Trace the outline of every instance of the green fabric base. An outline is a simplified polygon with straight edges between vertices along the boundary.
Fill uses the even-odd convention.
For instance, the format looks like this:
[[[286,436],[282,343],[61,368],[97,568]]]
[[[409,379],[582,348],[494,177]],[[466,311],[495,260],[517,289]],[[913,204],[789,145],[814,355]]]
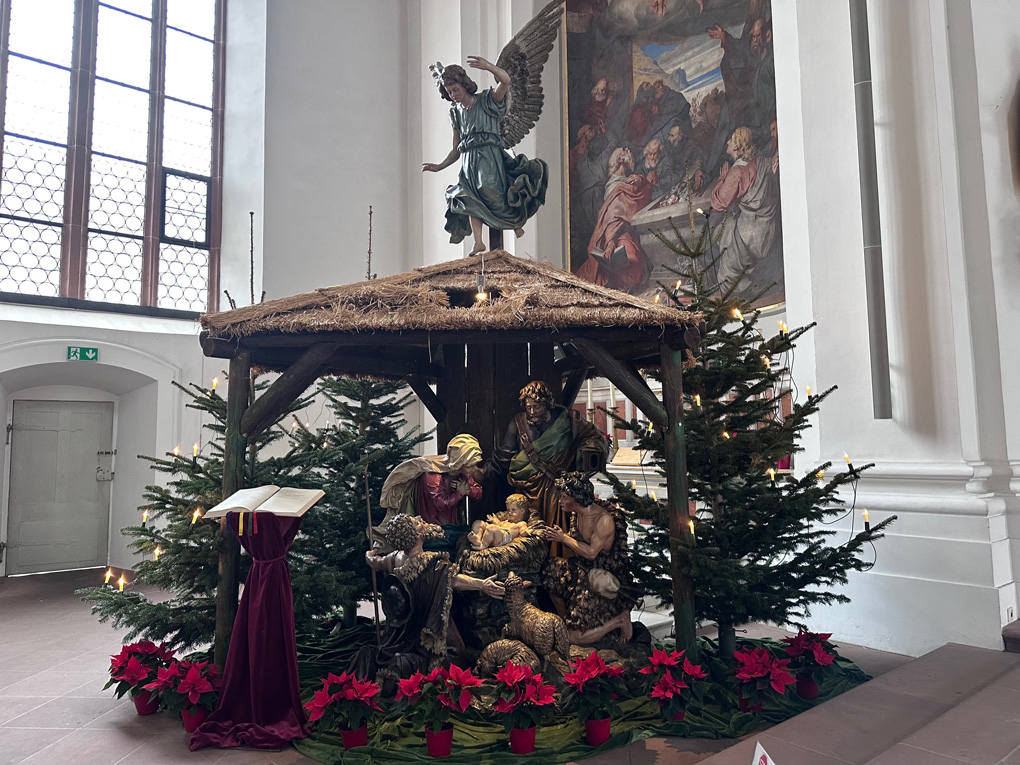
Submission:
[[[738,712],[736,688],[727,665],[718,658],[714,641],[700,639],[700,661],[713,681],[700,704],[693,701],[683,722],[665,722],[657,705],[644,696],[620,702],[622,714],[612,719],[612,738],[596,749],[584,743],[584,726],[573,714],[556,709],[537,730],[534,754],[526,756],[535,762],[560,763],[583,758],[653,736],[673,736],[710,739],[733,738],[747,734],[764,721],[778,723],[827,700],[869,679],[855,664],[839,657],[833,666],[814,675],[819,687],[819,697],[813,701],[802,700],[791,687],[783,698],[766,698],[761,713]],[[338,733],[314,729],[308,738],[292,742],[301,753],[326,765],[433,761],[427,754],[423,733],[416,731],[394,711],[376,717],[368,726],[368,746],[345,751]],[[519,762],[521,756],[510,753],[508,737],[497,714],[492,721],[456,719],[454,723],[452,754],[442,762],[478,765]],[[325,642],[298,646],[303,698],[309,699],[327,672],[344,670],[360,645],[375,639],[371,626],[359,625]],[[783,644],[770,640],[738,641],[740,647],[762,645],[779,654]],[[629,678],[636,696],[645,675]]]

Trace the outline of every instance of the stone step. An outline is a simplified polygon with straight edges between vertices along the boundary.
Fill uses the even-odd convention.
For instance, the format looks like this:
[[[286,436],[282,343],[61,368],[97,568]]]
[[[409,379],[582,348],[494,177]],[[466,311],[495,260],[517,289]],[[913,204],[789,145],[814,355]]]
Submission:
[[[758,740],[779,765],[829,765],[850,763],[854,765],[942,765],[964,762],[974,765],[995,765],[1020,745],[1020,655],[954,644],[948,644],[791,719],[770,728],[702,761],[703,765],[749,765]],[[955,754],[949,755],[937,747],[946,747]]]

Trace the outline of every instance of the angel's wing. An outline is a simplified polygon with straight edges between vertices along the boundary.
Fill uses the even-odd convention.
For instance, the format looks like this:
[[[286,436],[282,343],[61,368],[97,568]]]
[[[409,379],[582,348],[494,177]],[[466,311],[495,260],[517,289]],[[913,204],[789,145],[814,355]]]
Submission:
[[[556,38],[561,24],[563,0],[552,0],[504,47],[496,63],[497,66],[507,71],[511,78],[506,115],[501,119],[501,130],[504,146],[507,150],[519,143],[530,131],[540,116],[544,100],[541,82],[542,71]]]

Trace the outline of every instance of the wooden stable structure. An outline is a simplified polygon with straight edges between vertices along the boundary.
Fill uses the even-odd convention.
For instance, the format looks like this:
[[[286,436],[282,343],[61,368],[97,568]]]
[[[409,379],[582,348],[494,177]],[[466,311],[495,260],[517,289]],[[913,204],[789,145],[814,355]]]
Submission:
[[[468,431],[477,437],[485,454],[490,455],[519,406],[517,393],[531,379],[547,381],[565,406],[571,406],[587,376],[609,378],[665,435],[671,547],[693,543],[689,517],[683,420],[682,365],[700,340],[699,315],[591,284],[549,264],[516,258],[499,249],[487,253],[364,282],[328,288],[202,317],[202,347],[207,356],[230,359],[223,489],[225,497],[242,487],[246,449],[252,439],[267,428],[321,375],[354,375],[406,381],[437,421],[440,452],[453,435]],[[224,662],[237,603],[239,543],[226,531],[219,569],[215,655],[217,665]],[[693,646],[695,629],[691,582],[679,572],[675,553],[672,566],[677,643],[682,649]],[[249,379],[253,367],[282,373],[262,395],[254,399]],[[639,370],[652,366],[662,369],[663,401],[650,390]]]

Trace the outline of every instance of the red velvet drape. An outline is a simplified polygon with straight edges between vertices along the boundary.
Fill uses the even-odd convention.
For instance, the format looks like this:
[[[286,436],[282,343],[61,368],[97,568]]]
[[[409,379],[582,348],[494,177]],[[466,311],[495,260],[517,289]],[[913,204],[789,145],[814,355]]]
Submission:
[[[192,736],[190,747],[193,751],[206,746],[225,748],[241,746],[278,749],[287,746],[292,739],[307,736],[305,715],[300,698],[291,581],[286,553],[301,524],[301,518],[279,517],[267,513],[258,515],[258,533],[252,533],[251,514],[245,518],[245,533],[239,537],[242,545],[252,555],[253,564],[246,582],[233,627],[218,706]],[[233,513],[228,516],[228,525],[237,535],[238,517]]]

